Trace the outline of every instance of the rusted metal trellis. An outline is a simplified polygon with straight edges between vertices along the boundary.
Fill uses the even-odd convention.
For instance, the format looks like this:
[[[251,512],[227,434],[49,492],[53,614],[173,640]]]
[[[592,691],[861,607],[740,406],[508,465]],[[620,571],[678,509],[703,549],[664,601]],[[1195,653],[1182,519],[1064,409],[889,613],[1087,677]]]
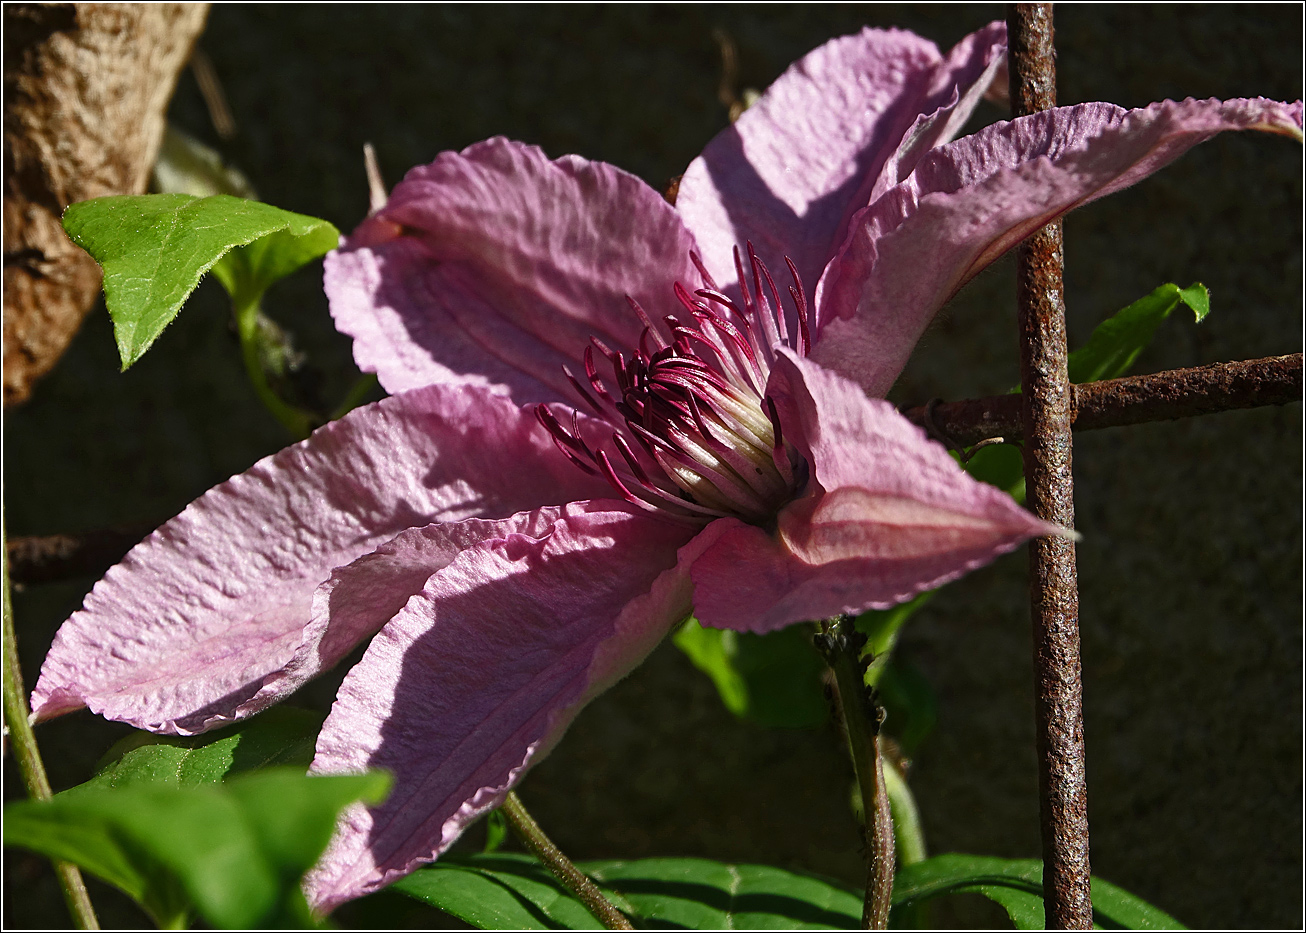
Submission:
[[[1029,544],[1031,612],[1033,622],[1036,734],[1038,751],[1044,899],[1048,927],[1066,929],[1092,929],[1092,919],[1075,546],[1068,538],[1046,536],[1033,539]],[[1028,505],[1037,516],[1069,529],[1074,526],[1071,429],[1072,398],[1067,369],[1061,225],[1055,221],[1030,236],[1017,249],[1017,291],[1021,357],[1022,399],[1021,420]],[[1056,106],[1052,4],[1013,4],[1008,11],[1009,71],[1013,117],[1029,114]]]
[[[997,436],[1023,440],[1029,508],[1044,519],[1073,528],[1072,432],[1300,401],[1304,393],[1302,353],[1184,369],[1074,386],[1067,379],[1060,223],[1056,222],[1030,236],[1018,249],[1018,292],[1022,393],[912,408],[903,413],[918,424],[927,423],[960,446]],[[1092,919],[1074,543],[1061,538],[1039,538],[1030,543],[1030,569],[1046,915],[1049,928],[1091,929]],[[100,573],[121,558],[154,524],[133,529],[10,539],[6,547],[14,582],[36,583]],[[1008,11],[1011,98],[1014,117],[1056,106],[1052,4],[1011,4]]]

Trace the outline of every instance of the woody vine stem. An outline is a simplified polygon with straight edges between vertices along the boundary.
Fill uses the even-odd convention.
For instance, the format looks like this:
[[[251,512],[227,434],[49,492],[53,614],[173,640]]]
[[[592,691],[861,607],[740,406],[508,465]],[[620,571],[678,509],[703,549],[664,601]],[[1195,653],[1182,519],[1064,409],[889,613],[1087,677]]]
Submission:
[[[631,923],[603,894],[594,883],[567,858],[526,810],[515,792],[510,791],[501,807],[501,811],[523,844],[550,871],[563,887],[575,896],[607,930],[633,930]]]
[[[895,865],[895,835],[885,780],[879,733],[884,713],[866,687],[860,649],[865,639],[855,629],[849,616],[841,616],[822,622],[814,638],[815,644],[833,673],[840,712],[846,732],[864,812],[864,839],[867,862],[867,877],[862,920],[862,929],[888,929]]]

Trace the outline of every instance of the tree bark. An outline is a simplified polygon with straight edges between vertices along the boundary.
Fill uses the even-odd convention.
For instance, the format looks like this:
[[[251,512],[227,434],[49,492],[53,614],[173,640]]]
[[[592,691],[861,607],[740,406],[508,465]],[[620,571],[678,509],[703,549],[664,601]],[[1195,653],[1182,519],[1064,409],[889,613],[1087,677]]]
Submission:
[[[99,295],[99,266],[64,235],[60,222],[63,211],[70,203],[104,195],[144,193],[164,129],[166,108],[178,77],[204,24],[209,4],[7,4],[4,8],[4,260],[3,395],[5,407],[27,400],[34,382],[54,366]]]

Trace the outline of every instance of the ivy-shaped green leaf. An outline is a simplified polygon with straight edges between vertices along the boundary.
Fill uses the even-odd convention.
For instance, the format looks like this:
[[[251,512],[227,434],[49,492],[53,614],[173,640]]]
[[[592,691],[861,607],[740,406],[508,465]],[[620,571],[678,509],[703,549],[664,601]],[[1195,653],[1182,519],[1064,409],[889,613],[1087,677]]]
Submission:
[[[4,842],[77,864],[126,892],[164,928],[184,925],[192,911],[217,928],[311,925],[311,920],[298,881],[326,847],[340,809],[358,799],[377,803],[388,791],[389,777],[381,773],[353,776],[308,777],[298,769],[275,768],[238,776],[225,783],[184,787],[143,781],[119,787],[83,787],[56,795],[51,801],[22,801],[5,806]]]
[[[271,283],[337,246],[339,233],[329,222],[228,195],[199,197],[183,194],[102,197],[73,205],[64,214],[63,225],[70,238],[94,257],[104,269],[104,292],[124,370],[139,359],[178,312],[205,272],[213,270],[238,305],[253,303]]]

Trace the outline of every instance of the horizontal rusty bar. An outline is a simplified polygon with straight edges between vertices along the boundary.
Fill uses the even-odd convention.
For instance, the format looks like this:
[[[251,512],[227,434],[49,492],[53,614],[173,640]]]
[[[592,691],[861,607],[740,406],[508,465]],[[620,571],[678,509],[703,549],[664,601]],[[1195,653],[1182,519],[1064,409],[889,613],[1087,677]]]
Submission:
[[[1303,353],[1203,366],[1071,386],[1072,428],[1078,431],[1170,420],[1225,411],[1291,403],[1303,399]],[[991,437],[1021,438],[1021,395],[1008,395],[935,404],[930,413],[935,429],[963,447]],[[928,406],[917,406],[903,411],[906,418],[926,427]]]

